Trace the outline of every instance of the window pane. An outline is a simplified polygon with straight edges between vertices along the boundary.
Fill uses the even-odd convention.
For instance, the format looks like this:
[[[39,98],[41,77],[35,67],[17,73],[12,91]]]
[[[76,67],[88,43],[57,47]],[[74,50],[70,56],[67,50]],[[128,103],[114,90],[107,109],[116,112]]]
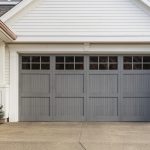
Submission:
[[[108,62],[108,57],[106,56],[100,56],[99,58],[99,62]]]
[[[56,70],[64,70],[64,64],[56,64]]]
[[[40,64],[32,64],[32,69],[35,70],[39,70],[40,68]]]
[[[40,56],[33,56],[32,58],[32,62],[40,62]]]
[[[127,70],[132,70],[132,64],[124,64],[124,69]]]
[[[30,64],[22,64],[22,69],[25,70],[30,70]]]
[[[150,68],[150,64],[143,64],[143,69],[145,70],[149,70]]]
[[[143,58],[143,62],[150,62],[150,56],[144,56]]]
[[[82,56],[76,56],[75,58],[75,62],[84,62],[84,57]]]
[[[66,70],[74,70],[74,64],[66,64]]]
[[[66,58],[66,62],[74,62],[74,56],[67,56]]]
[[[108,70],[108,64],[100,64],[99,66],[99,70]]]
[[[128,63],[126,62],[132,62],[132,57],[130,56],[125,56],[124,58],[124,62]]]
[[[118,65],[116,64],[110,64],[109,67],[110,70],[117,70],[118,69]]]
[[[41,64],[41,69],[44,70],[49,70],[50,69],[50,65],[48,64]]]
[[[22,62],[30,62],[30,56],[22,56]]]
[[[109,57],[109,62],[118,62],[118,57],[114,56],[110,56],[112,57]]]
[[[50,57],[44,56],[41,57],[41,62],[50,62]]]
[[[64,57],[62,56],[57,56],[56,58],[56,62],[64,62]]]
[[[136,70],[141,70],[142,68],[142,64],[133,64],[133,69]]]
[[[82,64],[75,64],[75,70],[83,70],[84,69],[84,65]]]
[[[142,57],[140,56],[134,56],[133,58],[133,62],[142,62]]]
[[[96,56],[91,56],[90,58],[90,62],[98,62],[98,57]]]
[[[98,70],[98,64],[90,64],[90,70]]]

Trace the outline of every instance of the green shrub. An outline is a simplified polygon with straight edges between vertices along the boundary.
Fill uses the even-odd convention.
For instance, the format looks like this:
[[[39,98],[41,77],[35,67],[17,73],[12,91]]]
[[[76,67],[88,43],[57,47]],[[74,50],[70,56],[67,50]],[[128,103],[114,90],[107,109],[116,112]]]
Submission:
[[[0,106],[0,119],[3,119],[4,115],[3,106]]]

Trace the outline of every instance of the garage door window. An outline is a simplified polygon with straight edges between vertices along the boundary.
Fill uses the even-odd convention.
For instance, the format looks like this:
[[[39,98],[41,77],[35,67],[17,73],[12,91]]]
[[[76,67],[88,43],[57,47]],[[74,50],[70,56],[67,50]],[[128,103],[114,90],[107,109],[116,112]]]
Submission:
[[[50,68],[50,57],[48,56],[22,56],[22,69],[25,70],[49,70]]]
[[[90,56],[89,61],[90,62],[89,67],[90,70],[117,70],[118,68],[118,57],[116,56]]]
[[[150,70],[150,56],[144,56],[143,59],[143,69],[146,70]]]
[[[32,56],[31,59],[31,66],[32,70],[40,70],[40,56]]]
[[[22,69],[25,70],[30,70],[30,56],[22,56]]]
[[[50,57],[44,56],[42,56],[41,59],[41,70],[49,70],[50,68]]]
[[[82,56],[56,56],[56,70],[83,70],[84,68],[84,57]]]
[[[124,70],[149,70],[150,68],[150,56],[124,56]]]

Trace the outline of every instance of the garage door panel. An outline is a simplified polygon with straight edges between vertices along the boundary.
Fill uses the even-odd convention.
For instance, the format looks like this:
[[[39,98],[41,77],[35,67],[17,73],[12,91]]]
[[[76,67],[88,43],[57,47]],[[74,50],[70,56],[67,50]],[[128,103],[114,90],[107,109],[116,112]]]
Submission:
[[[106,96],[112,95],[116,95],[118,92],[118,75],[104,74],[102,75],[101,73],[100,75],[96,74],[97,75],[93,74],[90,74],[89,77],[89,95],[92,96],[103,96],[108,95]]]
[[[98,118],[98,120],[102,118],[105,119],[112,118],[114,117],[115,119],[117,115],[118,117],[118,98],[90,98],[89,101],[89,106],[88,106],[89,108],[90,120],[95,119],[97,120]]]
[[[123,76],[123,96],[126,97],[131,97],[129,96],[136,97],[149,97],[150,95],[150,74],[127,74]]]
[[[78,74],[79,75],[70,74],[56,74],[55,77],[55,83],[56,83],[55,85],[56,95],[54,96],[59,97],[64,97],[73,96],[77,97],[79,96],[83,96],[84,90],[84,75],[80,74],[82,75]]]
[[[27,93],[23,92],[25,93],[21,93],[21,97],[33,97],[37,98],[42,97],[51,97],[51,94],[47,93],[46,94],[44,93],[40,93],[42,92],[36,93],[37,92],[33,93],[35,92],[31,93]]]
[[[54,118],[59,121],[67,121],[65,120],[72,121],[81,121],[83,119],[84,113],[84,98],[56,98],[55,101],[55,116]]]
[[[85,56],[75,56],[71,55],[61,56],[55,56],[51,55],[43,56],[34,56],[23,56],[22,62],[20,66],[20,115],[20,120],[23,121],[95,121],[150,121],[150,56],[101,56],[97,55]]]
[[[146,120],[144,121],[150,120],[150,98],[124,98],[122,101],[122,115],[121,113],[122,119],[127,120],[142,121]]]
[[[49,94],[50,92],[50,75],[48,74],[49,75],[45,74],[22,74],[21,80],[22,92],[22,93],[27,94],[33,93],[38,94]]]
[[[20,120],[23,121],[46,121],[50,119],[51,115],[51,103],[50,98],[21,98],[20,107],[21,105],[20,116]]]

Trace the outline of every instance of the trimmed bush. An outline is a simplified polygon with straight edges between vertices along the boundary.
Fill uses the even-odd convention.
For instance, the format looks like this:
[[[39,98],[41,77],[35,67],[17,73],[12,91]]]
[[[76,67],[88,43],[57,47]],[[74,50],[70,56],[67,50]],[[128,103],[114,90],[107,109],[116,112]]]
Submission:
[[[0,106],[0,119],[3,119],[4,115],[3,106]]]

